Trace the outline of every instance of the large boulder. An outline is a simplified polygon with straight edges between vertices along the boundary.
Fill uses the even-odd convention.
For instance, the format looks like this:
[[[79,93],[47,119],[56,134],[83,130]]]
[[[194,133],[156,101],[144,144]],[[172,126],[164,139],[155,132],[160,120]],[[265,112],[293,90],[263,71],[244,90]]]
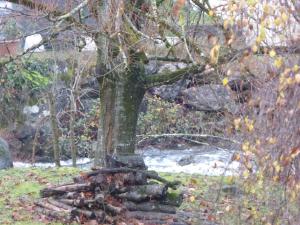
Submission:
[[[186,79],[182,79],[172,84],[158,86],[151,89],[150,92],[153,95],[159,96],[161,98],[168,101],[175,101],[182,90],[186,89],[190,81]],[[182,63],[169,63],[159,66],[158,72],[160,73],[164,73],[173,72],[179,69],[186,67],[186,64]]]
[[[225,87],[221,85],[204,85],[202,86],[189,88],[182,91],[180,97],[185,105],[192,108],[196,110],[209,112],[222,111],[228,111],[234,113],[237,108],[229,90]]]
[[[7,142],[1,138],[0,139],[0,169],[5,169],[13,167],[13,164],[11,156]]]
[[[164,85],[151,89],[150,92],[153,95],[158,96],[162,99],[166,100],[167,101],[173,101],[178,100],[178,96],[180,96],[181,92],[186,89],[189,83],[189,80],[183,79],[178,81],[173,84],[169,85]]]

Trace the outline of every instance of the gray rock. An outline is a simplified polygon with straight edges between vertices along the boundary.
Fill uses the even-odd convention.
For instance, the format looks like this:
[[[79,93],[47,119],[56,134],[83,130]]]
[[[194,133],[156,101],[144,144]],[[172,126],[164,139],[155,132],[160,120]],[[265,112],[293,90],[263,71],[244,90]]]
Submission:
[[[186,63],[179,62],[175,62],[177,63],[170,63],[162,64],[159,68],[158,72],[160,73],[173,72],[179,69],[182,69],[188,66],[187,65]]]
[[[151,75],[157,73],[159,69],[159,63],[157,61],[153,60],[151,61],[149,61],[149,63],[145,65],[145,72],[147,75]]]
[[[23,142],[26,142],[28,140],[34,139],[33,138],[35,134],[35,129],[30,125],[25,125],[21,127],[19,127],[19,128],[15,133],[16,138]]]
[[[37,131],[39,132],[37,142],[38,140],[36,147],[36,160],[38,160],[39,156],[48,156],[52,157],[53,153],[52,152],[52,145],[51,132],[52,132],[49,119],[47,120],[41,124],[39,122],[39,117],[37,116],[35,121],[31,123],[32,119],[32,118],[22,125],[20,125],[13,129],[12,132],[14,135],[14,137],[19,144],[20,142],[20,148],[13,148],[17,153],[19,157],[27,159],[32,153],[32,151],[34,143],[34,139]]]
[[[35,114],[39,113],[40,110],[38,106],[36,105],[32,105],[34,106],[25,106],[23,110],[23,113],[26,114]]]
[[[99,101],[99,99],[92,99],[89,98],[81,100],[82,105],[81,106],[83,111],[87,113],[91,112],[98,103]]]
[[[11,156],[7,142],[1,138],[0,139],[0,169],[7,169],[13,167],[13,164]]]
[[[163,99],[168,101],[172,101],[176,99],[179,95],[182,90],[186,89],[190,81],[185,79],[181,79],[173,84],[168,85],[164,85],[157,87],[151,89],[150,92],[152,94],[158,96]],[[168,63],[160,66],[159,67],[158,71],[159,73],[172,72],[176,71],[177,69],[181,69],[187,66],[186,65],[185,63]]]
[[[194,157],[195,156],[188,156],[181,158],[178,162],[178,164],[181,166],[183,166],[191,164],[195,162]]]
[[[186,89],[181,92],[181,98],[184,104],[190,107],[200,111],[209,111],[207,112],[223,111],[225,110],[234,113],[237,108],[232,97],[231,96],[229,91],[224,86],[220,85],[204,85],[199,87],[194,87]]]
[[[224,185],[222,188],[222,192],[227,193],[225,194],[235,195],[240,193],[241,192],[237,186],[235,185]]]
[[[169,101],[173,101],[177,99],[180,95],[182,91],[186,89],[189,83],[189,80],[180,80],[171,85],[163,85],[159,87],[155,87],[151,92],[151,94],[158,96],[163,99]]]
[[[124,167],[138,169],[142,170],[146,170],[147,168],[145,164],[144,160],[142,156],[137,154],[133,154],[135,155],[121,155],[110,157],[112,156],[107,156],[106,158],[108,166],[109,167]]]

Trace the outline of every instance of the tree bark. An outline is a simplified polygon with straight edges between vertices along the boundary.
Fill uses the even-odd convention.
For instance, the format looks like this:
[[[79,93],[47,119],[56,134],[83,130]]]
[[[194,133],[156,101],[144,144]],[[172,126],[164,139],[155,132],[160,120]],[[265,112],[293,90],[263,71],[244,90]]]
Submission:
[[[71,99],[70,116],[70,120],[69,124],[70,128],[70,132],[69,136],[71,144],[70,147],[71,147],[72,165],[73,167],[77,167],[76,166],[77,150],[76,143],[75,137],[76,139],[75,132],[76,110],[76,106],[77,90],[74,90],[73,95],[72,97],[71,95]]]
[[[110,156],[117,155],[133,155],[135,150],[136,129],[139,107],[145,92],[144,85],[140,79],[144,74],[144,67],[140,63],[134,64],[128,69],[127,69],[122,73],[113,73],[106,76],[99,77],[100,89],[100,126],[98,136],[100,143],[97,148],[98,155],[101,155],[102,159],[109,154]]]
[[[108,53],[109,39],[105,36],[99,35],[96,39],[95,41],[97,46],[97,74],[98,76],[102,76],[106,74],[110,69],[108,57]],[[106,156],[105,149],[102,147],[103,145],[104,132],[103,127],[103,118],[101,118],[102,114],[101,112],[103,111],[101,105],[101,110],[100,114],[98,131],[97,136],[97,146],[95,151],[94,164],[96,166],[106,166],[105,159],[105,154]],[[101,1],[100,0],[99,7],[96,9],[98,10],[99,30],[104,30],[104,29],[109,22],[109,1],[105,0]],[[102,88],[101,86],[100,89]]]
[[[50,112],[50,116],[52,131],[52,135],[53,147],[54,157],[55,163],[57,167],[60,167],[60,158],[59,139],[59,129],[57,124],[56,115],[55,100],[53,95],[51,91],[50,90],[48,94],[49,108]]]

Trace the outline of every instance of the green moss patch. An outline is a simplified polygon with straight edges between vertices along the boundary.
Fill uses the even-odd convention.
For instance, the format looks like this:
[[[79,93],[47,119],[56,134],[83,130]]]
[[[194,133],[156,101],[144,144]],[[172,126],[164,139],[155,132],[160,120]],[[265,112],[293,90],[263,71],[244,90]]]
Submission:
[[[39,168],[19,169],[0,170],[0,224],[25,225],[39,225],[43,224],[62,225],[61,223],[57,223],[43,219],[36,215],[33,206],[33,201],[39,197],[40,190],[50,184],[59,184],[71,181],[74,176],[79,174],[80,170],[73,168],[55,168],[43,169]]]

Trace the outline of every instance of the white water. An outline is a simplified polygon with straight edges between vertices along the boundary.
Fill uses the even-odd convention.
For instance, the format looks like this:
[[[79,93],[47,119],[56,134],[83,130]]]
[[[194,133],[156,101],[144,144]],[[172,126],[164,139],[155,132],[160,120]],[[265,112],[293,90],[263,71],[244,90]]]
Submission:
[[[197,148],[181,150],[170,150],[148,149],[141,153],[143,156],[146,164],[150,170],[155,170],[159,172],[165,172],[180,173],[180,172],[192,174],[211,175],[209,176],[220,175],[228,175],[237,174],[239,166],[237,162],[229,162],[232,156],[231,152],[218,150],[210,147],[211,148]],[[191,164],[181,166],[179,163],[180,160],[186,158],[191,158],[192,162]]]
[[[180,173],[180,172],[192,174],[197,174],[214,176],[219,175],[232,175],[238,173],[239,164],[236,162],[230,162],[231,156],[233,154],[227,151],[218,150],[214,148],[197,148],[182,150],[161,150],[153,148],[149,148],[138,152],[142,155],[149,170],[154,170],[158,172],[165,172]],[[82,158],[77,160],[77,164],[82,168],[89,168],[92,164],[92,160],[87,158]],[[19,168],[25,168],[33,166],[32,164],[19,162],[14,162],[14,167]],[[182,166],[178,163],[180,160],[187,157],[191,157],[192,162],[190,164]],[[53,163],[36,163],[34,166],[39,167],[47,168],[48,167],[53,167],[56,165]],[[68,160],[66,161],[61,161],[61,166],[72,166],[72,160]]]
[[[13,162],[13,166],[16,168],[26,168],[33,167],[48,168],[55,167],[55,164],[53,163],[37,163],[33,164],[21,162]],[[79,158],[81,159],[77,159],[77,163],[79,166],[80,167],[89,167],[88,165],[91,163],[91,159],[87,158]],[[63,161],[59,161],[61,162],[61,166],[70,166],[72,165],[72,161],[71,159],[69,160]]]

